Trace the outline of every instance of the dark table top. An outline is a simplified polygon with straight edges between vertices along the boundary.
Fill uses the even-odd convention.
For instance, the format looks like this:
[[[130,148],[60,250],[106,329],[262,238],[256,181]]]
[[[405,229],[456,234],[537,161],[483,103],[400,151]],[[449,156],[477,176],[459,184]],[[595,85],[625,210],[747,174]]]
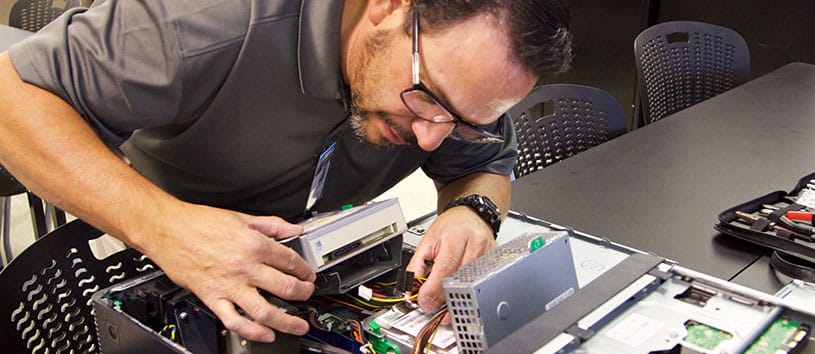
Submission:
[[[766,255],[761,257],[754,263],[735,277],[731,281],[735,283],[753,288],[757,290],[772,294],[776,292],[792,279],[781,274],[776,273],[770,266],[770,256]]]
[[[815,170],[815,164],[808,154],[815,146],[815,65],[793,63],[713,98],[522,178],[514,182],[511,209],[595,235],[607,237],[614,241],[677,261],[682,265],[729,281],[768,251],[718,233],[713,228],[719,213],[725,209],[775,190],[790,190],[801,177]],[[772,293],[772,289],[763,284],[763,290]]]

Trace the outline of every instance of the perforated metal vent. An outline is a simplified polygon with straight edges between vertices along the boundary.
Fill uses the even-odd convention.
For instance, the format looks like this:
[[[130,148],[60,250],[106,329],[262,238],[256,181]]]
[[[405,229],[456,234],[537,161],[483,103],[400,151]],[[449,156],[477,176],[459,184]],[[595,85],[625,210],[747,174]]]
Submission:
[[[451,313],[451,324],[457,337],[458,348],[461,353],[479,353],[486,349],[483,334],[483,326],[479,314],[479,309],[470,292],[463,289],[457,289],[447,294],[448,305],[448,309]]]
[[[530,253],[529,248],[529,242],[533,239],[539,237],[543,238],[545,242],[549,242],[554,238],[562,236],[562,232],[546,232],[544,233],[528,233],[507,242],[489,253],[462,267],[455,273],[445,280],[446,281],[468,284],[487,276],[515,261],[519,258]]]

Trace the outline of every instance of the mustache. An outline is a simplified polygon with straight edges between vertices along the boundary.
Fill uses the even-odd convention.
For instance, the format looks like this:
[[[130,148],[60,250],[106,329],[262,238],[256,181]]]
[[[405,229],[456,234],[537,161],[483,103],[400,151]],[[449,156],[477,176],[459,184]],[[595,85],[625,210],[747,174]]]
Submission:
[[[384,112],[377,112],[398,137],[404,141],[412,145],[418,145],[418,141],[413,131],[409,128],[405,128],[398,124],[396,122],[392,115]]]
[[[352,94],[352,100],[349,111],[350,115],[350,124],[357,137],[363,142],[380,147],[390,145],[388,141],[368,141],[366,131],[366,123],[371,120],[373,116],[379,116],[397,136],[404,141],[412,145],[418,145],[418,141],[414,133],[410,128],[406,128],[398,124],[396,118],[392,115],[386,112],[378,111],[370,111],[362,109],[355,103]]]

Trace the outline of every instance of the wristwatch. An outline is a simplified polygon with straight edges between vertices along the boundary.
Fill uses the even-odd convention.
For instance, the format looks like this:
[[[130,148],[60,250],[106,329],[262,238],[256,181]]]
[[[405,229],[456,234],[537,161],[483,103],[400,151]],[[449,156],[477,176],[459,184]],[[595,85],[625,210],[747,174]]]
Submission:
[[[444,211],[456,206],[466,205],[473,209],[494,231],[494,237],[496,237],[500,228],[501,222],[501,217],[499,209],[488,197],[476,194],[472,194],[452,201],[444,208]]]

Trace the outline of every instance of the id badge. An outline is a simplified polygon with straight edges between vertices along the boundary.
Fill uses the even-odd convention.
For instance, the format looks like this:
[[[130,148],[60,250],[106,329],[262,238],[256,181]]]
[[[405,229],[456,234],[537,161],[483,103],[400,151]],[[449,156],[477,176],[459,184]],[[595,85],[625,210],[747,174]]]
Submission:
[[[311,185],[309,195],[307,201],[305,213],[307,217],[311,209],[317,201],[322,197],[326,178],[333,158],[336,147],[336,141],[332,141],[330,145],[321,153],[318,160],[316,170]]]

